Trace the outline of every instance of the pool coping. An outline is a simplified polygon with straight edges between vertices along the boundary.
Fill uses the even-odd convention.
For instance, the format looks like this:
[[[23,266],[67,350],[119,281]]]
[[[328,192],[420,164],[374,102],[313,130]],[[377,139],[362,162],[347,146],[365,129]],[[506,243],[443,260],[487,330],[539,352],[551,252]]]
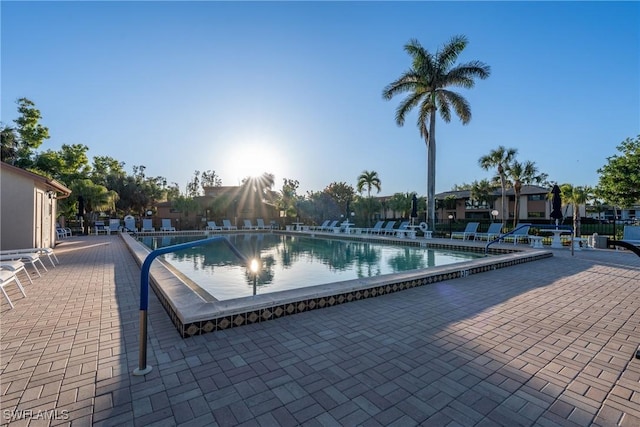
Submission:
[[[197,285],[190,283],[189,279],[158,259],[154,260],[149,271],[149,284],[168,313],[174,325],[183,338],[274,319],[294,314],[387,294],[439,282],[551,257],[553,251],[513,245],[499,244],[489,250],[494,256],[425,269],[343,281],[297,289],[221,301],[208,299],[197,291]],[[406,245],[440,249],[458,249],[483,252],[487,243],[441,239],[414,239],[313,232],[315,233],[272,231],[279,234],[320,236],[318,237],[367,241],[383,241]],[[127,233],[119,234],[140,266],[151,251]],[[188,234],[181,232],[144,233],[152,236],[181,235]],[[191,232],[190,235],[210,236],[215,233]]]

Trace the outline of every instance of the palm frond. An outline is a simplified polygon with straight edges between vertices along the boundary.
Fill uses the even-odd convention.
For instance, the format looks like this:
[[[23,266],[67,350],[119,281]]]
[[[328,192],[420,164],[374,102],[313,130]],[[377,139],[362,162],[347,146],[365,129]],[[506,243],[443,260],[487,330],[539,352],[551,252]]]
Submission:
[[[444,90],[439,90],[438,95],[443,99],[447,101],[445,103],[443,100],[442,104],[450,104],[463,124],[467,124],[471,119],[472,115],[470,106],[468,102],[464,97],[457,93],[452,91]]]
[[[435,61],[439,66],[444,75],[448,69],[454,64],[459,55],[464,49],[468,42],[466,36],[462,35],[454,35],[449,42],[444,45],[442,49],[438,51]]]
[[[399,105],[396,110],[396,123],[400,126],[404,125],[406,115],[419,103],[421,98],[421,94],[417,93],[413,93],[404,98]]]

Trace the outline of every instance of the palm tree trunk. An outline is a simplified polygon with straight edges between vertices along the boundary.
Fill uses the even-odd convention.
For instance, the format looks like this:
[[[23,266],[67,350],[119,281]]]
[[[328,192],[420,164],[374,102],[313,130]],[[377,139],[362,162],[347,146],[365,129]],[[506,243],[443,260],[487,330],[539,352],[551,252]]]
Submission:
[[[507,217],[508,214],[506,196],[506,180],[503,169],[501,165],[498,165],[498,171],[500,176],[501,186],[501,197],[502,223],[503,229],[506,225]]]
[[[427,194],[428,222],[430,230],[435,230],[435,182],[436,172],[435,168],[436,162],[436,150],[435,129],[436,111],[434,107],[430,113],[430,127],[427,146]]]

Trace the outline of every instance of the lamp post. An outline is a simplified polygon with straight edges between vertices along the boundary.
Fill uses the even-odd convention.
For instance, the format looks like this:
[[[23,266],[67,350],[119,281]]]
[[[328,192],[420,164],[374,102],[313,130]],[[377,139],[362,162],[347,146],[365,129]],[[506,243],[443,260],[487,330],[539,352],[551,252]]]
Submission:
[[[495,221],[499,213],[498,210],[494,209],[495,210],[492,210],[490,214],[491,214],[492,218],[492,222],[496,222]]]
[[[449,223],[449,237],[451,237],[452,233],[452,221],[454,217],[453,213],[448,215]]]

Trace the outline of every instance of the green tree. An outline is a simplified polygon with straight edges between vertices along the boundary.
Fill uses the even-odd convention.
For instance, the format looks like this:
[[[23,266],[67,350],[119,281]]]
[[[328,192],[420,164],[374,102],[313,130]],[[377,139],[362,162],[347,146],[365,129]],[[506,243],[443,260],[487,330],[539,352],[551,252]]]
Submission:
[[[402,101],[396,110],[396,123],[400,126],[404,125],[407,114],[417,106],[418,112],[417,123],[421,136],[425,141],[427,149],[427,219],[430,229],[435,229],[435,203],[436,147],[435,129],[436,113],[439,109],[441,118],[447,123],[451,121],[452,109],[464,125],[471,121],[471,109],[466,99],[458,93],[450,90],[449,87],[474,88],[474,78],[486,79],[490,74],[490,67],[478,60],[456,65],[456,61],[468,43],[466,37],[458,35],[453,38],[434,54],[428,51],[415,39],[410,40],[403,48],[412,58],[412,67],[383,89],[383,98],[389,100],[398,94],[408,93],[407,97]]]
[[[640,201],[640,134],[635,139],[629,138],[625,139],[616,149],[621,153],[607,158],[607,164],[596,171],[599,173],[599,180],[596,190],[596,195],[610,205],[626,208],[630,207]]]
[[[40,147],[44,140],[49,138],[49,131],[47,127],[42,126],[39,122],[42,118],[40,111],[36,108],[34,103],[26,98],[21,98],[17,100],[19,117],[13,121],[16,123],[17,141],[16,160],[15,165],[22,168],[30,167],[33,161],[32,157],[36,149]]]
[[[574,186],[567,183],[559,186],[561,191],[561,196],[565,204],[572,205],[573,217],[573,227],[575,231],[575,237],[581,237],[580,222],[580,217],[579,206],[585,204],[593,196],[593,189],[588,186]]]
[[[358,177],[357,185],[356,187],[358,192],[362,193],[365,188],[367,189],[367,198],[368,202],[367,211],[367,221],[368,227],[371,227],[371,215],[372,211],[371,196],[371,190],[375,188],[378,194],[381,190],[381,181],[376,171],[370,171],[364,170]]]
[[[408,218],[410,214],[411,207],[413,195],[415,194],[414,192],[408,193],[410,192],[405,193],[400,192],[394,193],[388,202],[388,207],[394,211],[401,213],[401,218]]]
[[[514,214],[513,223],[514,229],[518,222],[521,190],[523,185],[540,184],[547,180],[547,174],[538,172],[534,162],[528,161],[523,163],[514,160],[507,166],[506,174],[514,191]]]
[[[2,125],[0,131],[0,141],[1,143],[0,158],[2,162],[8,163],[13,165],[17,159],[18,141],[18,137],[14,128],[8,126]]]
[[[485,170],[496,168],[497,174],[494,180],[500,183],[501,193],[501,220],[503,228],[506,226],[506,221],[508,217],[508,207],[506,194],[507,186],[507,169],[517,154],[517,150],[513,148],[508,149],[503,146],[499,146],[498,148],[491,151],[486,155],[482,156],[479,160],[480,167]]]
[[[214,170],[203,171],[201,177],[201,182],[203,189],[206,187],[218,187],[222,186],[222,181],[220,177],[216,173]]]
[[[495,200],[494,192],[496,187],[489,179],[483,179],[479,181],[476,180],[472,182],[470,191],[472,199],[484,205],[488,205],[493,209],[493,204]]]
[[[326,187],[323,191],[329,195],[335,202],[338,208],[341,215],[347,212],[347,204],[353,200],[355,193],[355,191],[353,187],[344,182],[333,182]]]

